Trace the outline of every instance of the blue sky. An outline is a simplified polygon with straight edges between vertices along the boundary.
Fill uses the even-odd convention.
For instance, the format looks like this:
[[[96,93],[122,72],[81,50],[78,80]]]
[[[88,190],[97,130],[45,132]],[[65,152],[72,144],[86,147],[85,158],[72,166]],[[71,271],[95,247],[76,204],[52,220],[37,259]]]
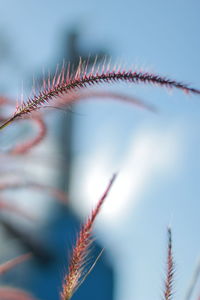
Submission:
[[[155,87],[134,86],[130,84],[118,84],[111,87],[102,87],[136,96],[153,104],[160,110],[157,115],[136,109],[126,104],[96,100],[78,104],[74,110],[80,114],[75,115],[76,131],[73,142],[74,156],[74,184],[72,188],[72,197],[79,198],[80,203],[85,203],[83,208],[79,209],[74,205],[78,212],[86,215],[91,205],[90,198],[95,202],[109,179],[116,170],[120,170],[119,176],[110,198],[96,225],[97,235],[105,245],[116,266],[116,300],[149,299],[159,299],[161,295],[165,266],[166,242],[166,226],[172,223],[176,269],[175,299],[182,299],[186,290],[200,252],[199,226],[200,194],[199,184],[200,172],[200,139],[199,135],[200,123],[199,119],[200,107],[198,96],[187,96],[178,91],[171,92]],[[26,82],[26,77],[51,64],[57,64],[55,54],[60,48],[60,36],[62,29],[78,24],[83,30],[81,41],[85,52],[98,46],[111,50],[113,62],[120,61],[129,68],[134,66],[190,83],[195,87],[200,87],[200,62],[199,58],[200,42],[199,34],[200,26],[199,17],[200,1],[173,0],[165,1],[154,0],[128,1],[40,1],[0,1],[1,11],[0,30],[5,32],[12,42],[12,52],[14,57],[18,57],[19,66],[13,68],[6,65],[0,75],[0,79],[5,85],[5,90],[12,95],[20,94],[22,80]],[[80,187],[80,195],[74,190]]]

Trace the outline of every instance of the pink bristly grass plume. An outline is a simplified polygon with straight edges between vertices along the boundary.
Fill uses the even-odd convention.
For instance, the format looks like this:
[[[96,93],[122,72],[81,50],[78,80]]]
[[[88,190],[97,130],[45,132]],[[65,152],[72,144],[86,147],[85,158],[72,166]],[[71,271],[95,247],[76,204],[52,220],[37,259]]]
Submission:
[[[168,231],[168,243],[167,260],[167,272],[165,282],[164,300],[170,300],[172,299],[173,289],[174,270],[174,263],[172,251],[172,236],[171,229],[169,226]]]
[[[115,69],[117,68],[111,69],[109,65],[106,68],[105,64],[96,66],[95,63],[89,72],[88,69],[88,64],[84,63],[80,60],[79,66],[74,74],[70,70],[70,66],[69,64],[66,71],[64,66],[59,74],[55,73],[53,79],[44,80],[43,86],[43,90],[39,91],[39,93],[35,93],[33,97],[28,99],[25,103],[24,100],[21,105],[17,106],[13,116],[8,119],[0,126],[0,130],[2,129],[11,123],[16,119],[24,117],[32,112],[42,108],[52,100],[71,93],[84,88],[102,83],[112,83],[121,81],[124,82],[135,83],[153,84],[157,85],[161,87],[174,88],[179,89],[187,93],[200,94],[200,90],[190,87],[187,84],[166,78],[159,75],[146,72],[138,71]]]
[[[75,246],[74,246],[67,275],[65,277],[63,283],[62,291],[60,295],[60,300],[69,300],[73,295],[77,289],[84,280],[87,275],[90,271],[88,272],[85,271],[85,266],[89,251],[90,247],[92,243],[91,233],[94,221],[101,208],[102,205],[109,192],[114,181],[116,177],[116,173],[110,181],[105,191],[97,204],[96,208],[92,212],[90,216],[85,223],[81,229],[78,236]]]

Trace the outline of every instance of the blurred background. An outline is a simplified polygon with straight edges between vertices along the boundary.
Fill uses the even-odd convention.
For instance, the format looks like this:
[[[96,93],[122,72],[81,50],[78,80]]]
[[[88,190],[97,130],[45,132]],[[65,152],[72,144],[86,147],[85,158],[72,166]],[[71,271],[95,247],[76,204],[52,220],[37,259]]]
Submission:
[[[174,256],[176,264],[174,291],[174,299],[197,299],[200,295],[200,280],[196,284],[192,295],[188,295],[192,279],[200,257],[200,203],[200,135],[200,105],[198,97],[153,86],[119,83],[110,85],[102,84],[92,90],[107,92],[116,92],[135,97],[155,106],[158,113],[153,113],[113,99],[96,97],[81,101],[63,111],[55,109],[44,115],[48,130],[45,140],[29,154],[20,157],[6,156],[6,151],[19,140],[26,140],[35,129],[29,121],[16,122],[1,132],[1,183],[16,182],[26,187],[3,191],[0,197],[7,197],[33,217],[32,222],[2,211],[0,219],[0,259],[1,263],[26,251],[34,252],[34,258],[1,277],[1,283],[24,288],[41,300],[58,300],[63,276],[66,270],[69,254],[79,228],[103,192],[113,173],[119,172],[117,179],[95,224],[95,245],[92,259],[105,247],[104,253],[90,275],[75,295],[73,299],[133,300],[159,299],[163,296],[167,247],[167,225],[172,227]],[[70,61],[76,66],[80,56],[93,62],[97,54],[99,61],[106,56],[112,67],[117,64],[126,69],[137,69],[157,73],[200,88],[200,62],[199,58],[200,42],[199,36],[200,24],[199,19],[200,1],[172,0],[166,1],[152,0],[98,1],[92,0],[79,1],[49,0],[21,1],[0,0],[0,91],[2,96],[20,100],[23,94],[25,100],[30,96],[34,80],[40,82],[50,71],[52,75],[58,65],[62,66],[63,60]],[[61,189],[67,195],[68,203],[66,207],[43,190],[27,188],[26,183],[31,181]],[[14,109],[8,107],[8,115]]]

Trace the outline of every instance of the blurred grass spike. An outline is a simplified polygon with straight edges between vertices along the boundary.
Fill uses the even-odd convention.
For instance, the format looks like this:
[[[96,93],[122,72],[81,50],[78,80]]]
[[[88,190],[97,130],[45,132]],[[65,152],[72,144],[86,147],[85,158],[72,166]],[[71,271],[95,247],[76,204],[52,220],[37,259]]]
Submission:
[[[91,91],[77,93],[69,95],[62,97],[61,98],[59,102],[62,106],[65,106],[84,99],[96,98],[105,99],[111,99],[118,100],[120,101],[129,103],[138,107],[138,108],[145,109],[154,113],[158,112],[157,111],[156,107],[141,100],[135,97],[126,95],[127,94],[122,93],[107,91],[93,91],[89,90]]]
[[[39,130],[37,135],[31,139],[13,147],[9,152],[9,154],[16,155],[22,155],[28,153],[32,148],[36,146],[45,138],[47,131],[47,129],[45,123],[43,119],[38,117],[36,119],[36,117],[31,120],[38,126]]]
[[[66,205],[68,201],[68,197],[65,192],[60,189],[47,185],[38,182],[28,181],[29,180],[23,181],[18,181],[20,180],[16,181],[8,181],[1,183],[0,184],[0,193],[7,190],[24,189],[24,188],[47,192],[49,194],[57,200],[62,204]]]
[[[18,264],[19,264],[31,258],[32,254],[31,253],[28,253],[21,255],[10,260],[0,265],[0,275],[4,274],[5,273]]]
[[[192,275],[192,277],[190,283],[186,292],[186,294],[184,300],[188,300],[192,299],[193,294],[195,291],[196,286],[197,288],[197,284],[199,280],[200,274],[200,257],[197,262],[196,266]],[[200,294],[198,299],[199,300],[200,300]]]
[[[38,300],[30,294],[20,289],[16,288],[9,287],[5,286],[7,287],[0,287],[0,299],[3,300]]]

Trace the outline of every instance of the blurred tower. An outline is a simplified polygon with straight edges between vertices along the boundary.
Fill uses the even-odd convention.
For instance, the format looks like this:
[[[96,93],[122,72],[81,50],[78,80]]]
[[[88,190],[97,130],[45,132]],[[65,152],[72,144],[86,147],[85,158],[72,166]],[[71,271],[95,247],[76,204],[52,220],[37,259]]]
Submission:
[[[80,288],[77,292],[77,299],[80,298],[80,299],[111,300],[113,299],[113,281],[114,281],[112,268],[106,260],[100,259],[91,274],[87,278],[86,282]],[[73,155],[71,146],[72,144],[72,137],[74,133],[74,124],[75,120],[72,107],[72,111],[68,111],[66,115],[60,117],[60,128],[61,132],[60,139],[60,148],[63,153],[62,153],[66,160],[67,168],[62,168],[61,171],[60,184],[60,188],[65,190],[68,194],[70,185],[70,177],[72,168],[73,160]],[[81,50],[80,39],[80,34],[77,28],[73,28],[64,36],[62,49],[65,49],[61,53],[61,57],[72,66],[72,71],[76,69],[79,63],[81,57],[83,61],[88,59],[88,55]],[[95,58],[99,63],[107,54],[103,50],[99,50],[93,53],[88,49],[88,53],[90,52],[89,62],[89,66],[94,64]],[[74,228],[75,222],[77,225],[77,219],[71,211],[68,211],[69,215],[68,218],[71,219],[71,223],[69,225],[71,230],[74,232]],[[102,247],[95,242],[94,249],[93,249],[95,254],[94,257],[101,251]],[[63,216],[63,222],[65,217]]]
[[[95,59],[97,63],[102,61],[108,53],[101,49],[92,52],[91,49],[88,49],[86,54],[82,49],[80,41],[80,36],[81,38],[80,32],[77,27],[74,27],[66,33],[63,37],[61,57],[58,61],[64,60],[66,62],[70,62],[71,72],[77,69],[81,57],[82,61],[88,61],[88,67],[93,66]],[[66,159],[67,163],[67,167],[68,173],[62,174],[62,178],[64,178],[64,182],[60,181],[61,185],[61,188],[64,188],[67,192],[69,190],[70,180],[71,167],[72,161],[71,144],[75,120],[73,112],[73,106],[70,112],[69,110],[66,115],[62,117],[60,121],[61,135],[60,141],[61,145],[60,148],[64,150],[63,154]]]

